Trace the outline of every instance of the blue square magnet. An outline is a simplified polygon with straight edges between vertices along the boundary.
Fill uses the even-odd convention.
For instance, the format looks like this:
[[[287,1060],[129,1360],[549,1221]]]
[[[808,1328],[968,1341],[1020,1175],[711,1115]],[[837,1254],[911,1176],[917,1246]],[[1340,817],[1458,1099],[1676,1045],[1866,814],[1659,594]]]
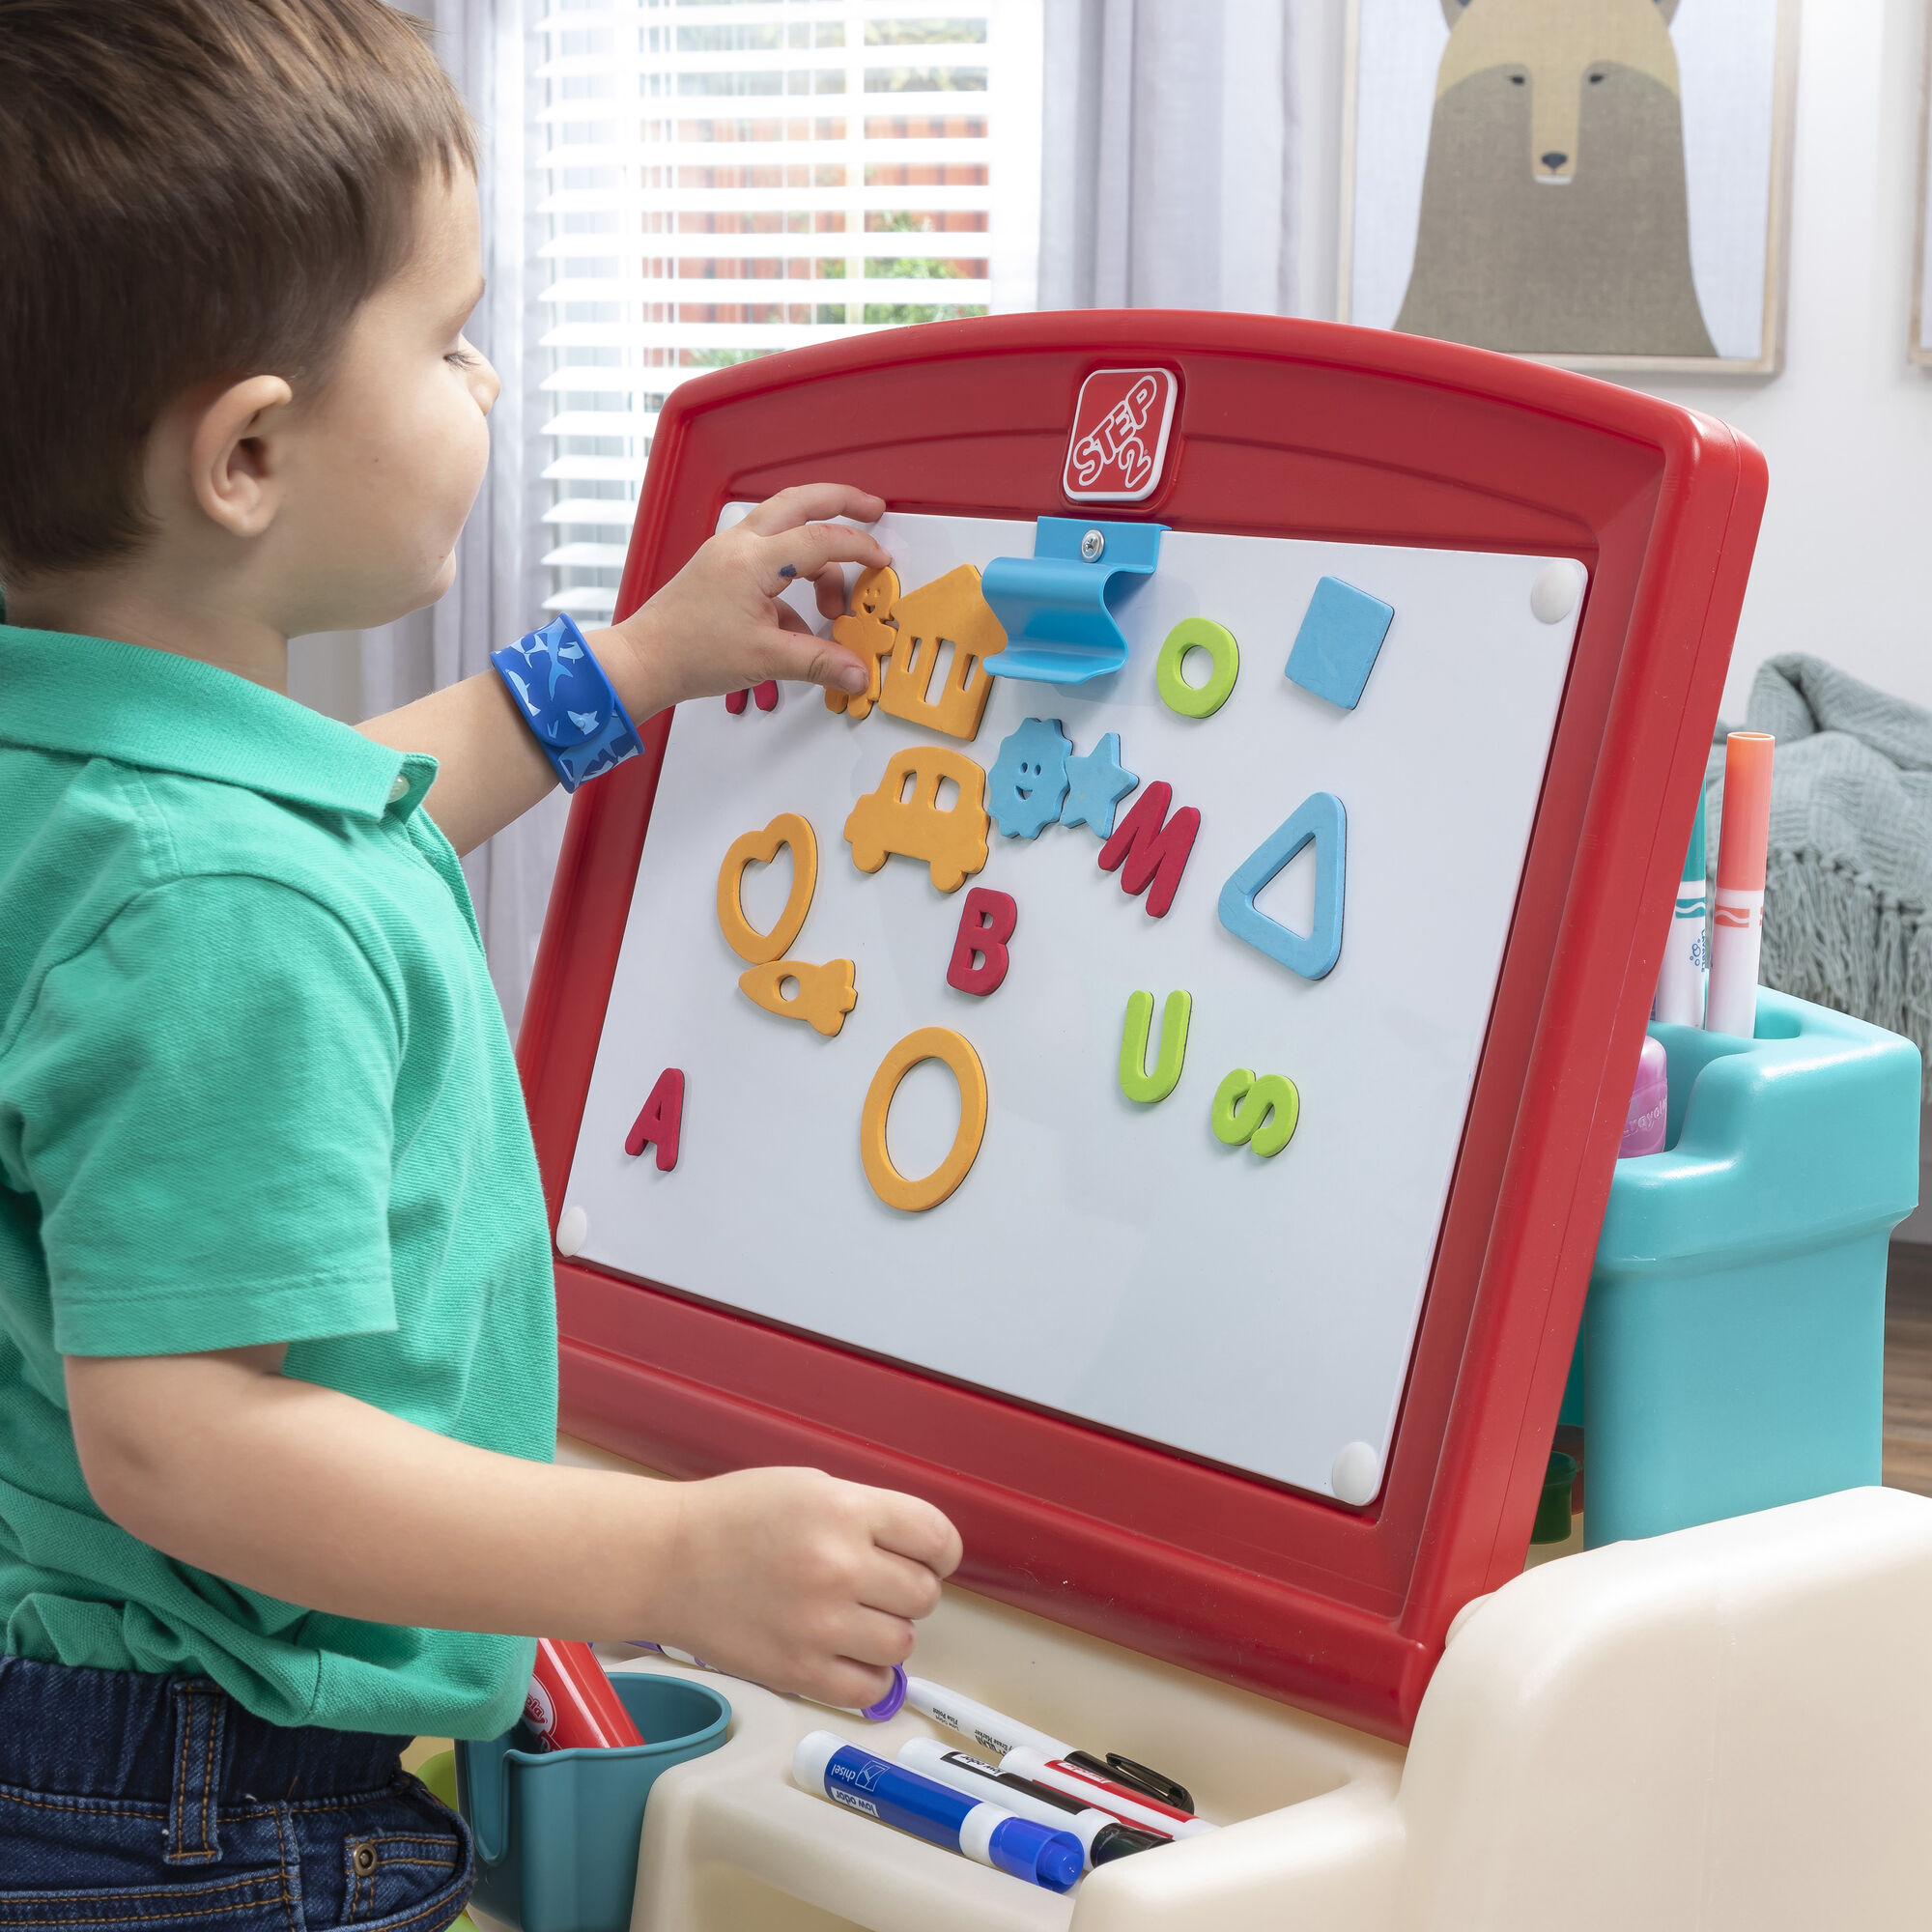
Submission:
[[[1389,605],[1330,576],[1320,579],[1287,662],[1286,676],[1305,689],[1344,709],[1353,709],[1358,703],[1395,612]]]

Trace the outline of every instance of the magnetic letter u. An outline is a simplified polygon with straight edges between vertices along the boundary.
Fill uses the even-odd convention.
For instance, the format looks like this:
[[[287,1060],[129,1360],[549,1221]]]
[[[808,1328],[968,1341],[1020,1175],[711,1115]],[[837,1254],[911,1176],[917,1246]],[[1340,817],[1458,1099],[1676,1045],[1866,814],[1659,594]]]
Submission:
[[[1181,1074],[1191,1012],[1191,995],[1184,990],[1171,993],[1164,1004],[1158,1060],[1151,1074],[1145,1068],[1153,1007],[1152,995],[1145,990],[1131,993],[1126,1007],[1119,1067],[1120,1085],[1126,1097],[1142,1104],[1163,1101],[1174,1090]]]

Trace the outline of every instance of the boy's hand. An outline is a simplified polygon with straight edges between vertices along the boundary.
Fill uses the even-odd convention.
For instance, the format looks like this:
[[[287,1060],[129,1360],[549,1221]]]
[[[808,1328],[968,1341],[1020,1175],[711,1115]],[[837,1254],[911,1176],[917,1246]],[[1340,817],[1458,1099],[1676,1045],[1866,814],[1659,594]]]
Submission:
[[[958,1535],[941,1512],[922,1500],[797,1468],[759,1468],[689,1484],[518,1460],[442,1437],[338,1392],[284,1375],[279,1346],[194,1355],[66,1360],[66,1390],[83,1474],[99,1508],[131,1535],[180,1561],[257,1591],[336,1616],[445,1629],[665,1642],[760,1682],[851,1708],[876,1701],[912,1647],[911,1621],[931,1611],[961,1552]]]
[[[788,489],[755,507],[736,526],[710,538],[676,576],[623,623],[589,635],[587,640],[637,720],[684,699],[737,691],[769,679],[802,680],[857,694],[866,690],[870,669],[856,653],[813,635],[795,611],[778,600],[800,580],[813,582],[820,614],[835,617],[846,608],[841,562],[875,568],[891,561],[888,553],[867,532],[824,520],[841,516],[871,524],[885,513],[882,499],[844,485],[819,484]]]
[[[675,1615],[675,1629],[636,1633],[697,1653],[708,1662],[778,1690],[796,1691],[833,1706],[862,1708],[887,1694],[890,1666],[911,1656],[914,1620],[929,1614],[940,1599],[940,1582],[961,1559],[960,1537],[939,1509],[906,1494],[855,1485],[808,1468],[756,1468],[682,1486],[674,1492],[682,1508],[672,1565],[661,1583],[660,1598]]]
[[[817,639],[781,596],[801,579],[812,582],[822,615],[842,613],[846,599],[839,563],[883,566],[891,557],[869,534],[846,526],[812,520],[845,516],[869,524],[884,514],[883,499],[845,486],[823,484],[788,489],[753,509],[740,524],[707,541],[675,578],[620,626],[589,630],[585,639],[637,724],[685,698],[736,691],[771,679],[805,680],[857,694],[867,690],[873,666],[838,644]],[[493,669],[363,724],[364,735],[401,751],[430,753],[441,765],[425,806],[460,855],[469,852],[554,789],[556,777],[514,698]]]

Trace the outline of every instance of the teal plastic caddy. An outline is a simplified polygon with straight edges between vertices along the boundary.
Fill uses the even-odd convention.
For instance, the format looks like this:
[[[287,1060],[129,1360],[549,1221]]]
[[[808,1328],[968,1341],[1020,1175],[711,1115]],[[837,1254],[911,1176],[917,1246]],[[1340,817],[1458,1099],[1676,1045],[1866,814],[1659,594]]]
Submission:
[[[495,1739],[456,1744],[459,1803],[474,1835],[477,1868],[474,1903],[490,1916],[524,1932],[625,1932],[631,1923],[643,1817],[651,1788],[665,1770],[716,1749],[724,1743],[732,1713],[728,1701],[711,1687],[667,1675],[618,1671],[611,1682],[647,1742],[642,1747],[540,1752],[519,1747],[534,1738],[522,1724]]]
[[[1585,1543],[1591,1547],[1656,1534],[1881,1481],[1886,1267],[1889,1232],[1917,1205],[1920,1056],[1913,1043],[1857,1019],[1760,987],[1752,1041],[1674,1025],[1652,1024],[1670,1060],[1665,1150],[1617,1163],[1562,1419],[1585,1428]]]

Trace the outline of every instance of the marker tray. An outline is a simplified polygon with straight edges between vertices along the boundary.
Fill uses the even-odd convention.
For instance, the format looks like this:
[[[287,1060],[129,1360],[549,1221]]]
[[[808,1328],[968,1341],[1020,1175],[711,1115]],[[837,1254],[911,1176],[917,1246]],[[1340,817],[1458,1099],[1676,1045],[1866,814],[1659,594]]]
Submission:
[[[631,1921],[643,1817],[651,1788],[664,1770],[717,1749],[724,1741],[732,1711],[726,1699],[710,1686],[663,1675],[619,1670],[611,1681],[648,1743],[639,1747],[538,1752],[534,1734],[521,1722],[496,1739],[456,1744],[460,1807],[474,1835],[478,1874],[473,1902],[493,1918],[524,1932],[625,1932]]]
[[[1595,1262],[1564,1420],[1584,1426],[1585,1544],[1595,1548],[1881,1482],[1885,1294],[1889,1234],[1918,1201],[1920,1055],[1909,1041],[1857,1019],[1760,987],[1752,1040],[1653,1023],[1669,1058],[1669,1100],[1664,1150],[1618,1162]]]

